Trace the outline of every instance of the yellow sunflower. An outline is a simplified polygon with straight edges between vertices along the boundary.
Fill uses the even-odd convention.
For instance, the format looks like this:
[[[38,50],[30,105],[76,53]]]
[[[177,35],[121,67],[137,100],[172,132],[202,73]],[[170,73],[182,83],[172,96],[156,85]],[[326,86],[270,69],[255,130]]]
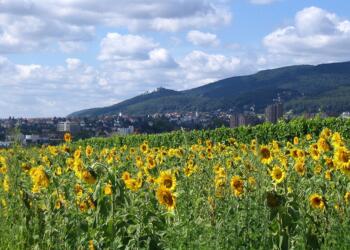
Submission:
[[[95,175],[96,177],[95,173],[94,173],[91,171],[85,170],[84,172],[83,170],[82,177],[85,181],[86,182],[89,184],[94,184],[96,183],[96,179]]]
[[[271,162],[273,159],[271,152],[267,146],[262,146],[260,149],[261,161],[263,164],[267,164],[271,163]]]
[[[311,195],[310,194],[309,200],[311,207],[317,209],[324,209],[325,205],[325,203],[323,197],[320,195],[315,193]]]
[[[71,140],[72,138],[70,133],[65,133],[64,136],[64,141],[67,142],[71,142]]]
[[[235,196],[237,196],[237,197],[243,194],[244,190],[244,182],[241,178],[241,177],[236,175],[231,178],[231,183],[230,181],[231,188]]]
[[[278,166],[274,166],[272,170],[270,171],[270,175],[275,183],[278,184],[282,182],[286,177],[286,174],[284,170]]]
[[[140,145],[140,148],[141,152],[146,153],[147,153],[149,148],[147,143],[144,143]]]
[[[176,204],[176,198],[173,193],[169,190],[162,187],[161,187],[157,189],[156,194],[157,199],[160,204],[164,206],[169,210],[173,210],[175,208]]]
[[[350,203],[350,192],[349,191],[345,193],[347,194],[344,195],[344,199],[346,203],[346,204]]]
[[[105,185],[104,188],[104,194],[107,195],[112,195],[113,191],[112,192],[112,187],[111,183],[109,183]]]
[[[93,149],[89,144],[86,148],[85,152],[87,157],[90,157],[91,156],[93,152]]]
[[[304,161],[297,161],[294,166],[295,171],[301,176],[304,176],[306,171],[306,169]]]
[[[156,165],[156,161],[153,156],[149,155],[147,158],[147,166],[149,169],[153,169]]]
[[[293,143],[294,145],[298,145],[299,143],[299,138],[298,137],[294,137],[293,139]]]
[[[160,187],[161,188],[170,190],[174,190],[176,186],[176,178],[174,174],[172,174],[170,170],[166,170],[168,171],[161,171],[159,177],[157,178],[157,182]]]
[[[326,152],[328,152],[330,150],[330,146],[327,140],[326,139],[321,137],[317,142],[318,148],[321,153]]]

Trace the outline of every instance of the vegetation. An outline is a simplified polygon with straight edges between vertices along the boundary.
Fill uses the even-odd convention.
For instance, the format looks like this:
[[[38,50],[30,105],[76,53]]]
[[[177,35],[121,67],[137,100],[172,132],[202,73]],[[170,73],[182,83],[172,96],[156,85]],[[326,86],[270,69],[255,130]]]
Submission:
[[[198,139],[203,141],[207,140],[211,140],[214,142],[222,142],[232,137],[238,141],[244,143],[250,143],[251,140],[255,139],[262,143],[267,143],[273,140],[283,141],[287,140],[291,141],[296,136],[300,137],[309,133],[314,136],[318,136],[322,129],[327,127],[335,131],[339,131],[346,139],[350,139],[350,119],[330,118],[324,119],[318,118],[306,120],[306,119],[301,118],[299,119],[295,119],[289,122],[281,120],[276,124],[266,123],[255,126],[244,126],[232,129],[223,127],[213,130],[196,130],[189,132],[177,131],[155,135],[151,134],[122,136],[118,136],[111,138],[95,138],[79,141],[73,144],[76,146],[81,146],[94,145],[99,148],[108,147],[121,147],[125,145],[136,147],[146,140],[153,147],[159,147],[163,146],[168,147],[178,147],[184,145],[184,144],[189,145],[197,143]]]
[[[196,88],[184,91],[176,91],[160,88],[157,92],[141,95],[109,107],[85,110],[74,113],[70,116],[93,116],[117,114],[121,112],[131,115],[139,115],[156,113],[193,111],[193,110],[205,112],[214,111],[220,109],[224,110],[235,109],[240,112],[246,107],[255,106],[257,112],[262,112],[267,105],[271,104],[274,99],[280,96],[284,102],[286,110],[293,109],[297,114],[305,111],[310,112],[318,112],[321,106],[323,111],[332,114],[338,114],[344,111],[350,110],[350,103],[348,102],[350,93],[350,62],[326,64],[315,66],[306,65],[298,66],[294,66],[262,71],[253,75],[234,77],[222,80]]]
[[[14,148],[0,151],[0,244],[2,249],[310,249],[348,249],[350,245],[350,181],[349,122],[335,119],[321,120],[317,119],[312,121],[297,120],[290,123],[269,124],[232,130],[224,129],[186,133],[180,132],[161,135],[120,137],[109,140],[96,139],[72,143],[70,134],[65,135],[65,144],[56,147],[52,146],[37,148]]]

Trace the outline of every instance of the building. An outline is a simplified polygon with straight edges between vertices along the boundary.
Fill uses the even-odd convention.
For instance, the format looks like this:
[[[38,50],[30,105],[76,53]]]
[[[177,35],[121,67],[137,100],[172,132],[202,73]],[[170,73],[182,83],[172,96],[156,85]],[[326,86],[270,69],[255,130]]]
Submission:
[[[278,119],[282,118],[283,116],[283,104],[281,103],[276,103],[271,105],[270,105],[266,107],[265,112],[265,119],[267,122],[276,123],[277,123]]]
[[[230,128],[240,127],[239,126],[239,114],[234,114],[230,116]]]
[[[134,127],[132,126],[130,126],[126,128],[118,128],[117,133],[120,135],[126,135],[133,134],[134,132]]]
[[[73,134],[81,132],[80,131],[80,124],[74,122],[66,121],[64,122],[58,122],[57,127],[57,131],[60,132],[69,132]]]
[[[233,128],[241,126],[255,125],[260,123],[260,121],[258,117],[253,113],[246,113],[242,114],[235,114],[231,115],[230,120],[230,127]]]
[[[343,112],[340,116],[341,118],[348,119],[350,118],[350,112]]]

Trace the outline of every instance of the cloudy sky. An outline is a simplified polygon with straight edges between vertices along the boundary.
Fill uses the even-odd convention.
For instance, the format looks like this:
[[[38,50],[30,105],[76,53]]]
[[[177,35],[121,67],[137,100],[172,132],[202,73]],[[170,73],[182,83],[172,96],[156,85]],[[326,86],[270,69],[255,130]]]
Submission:
[[[177,90],[191,88],[220,79],[232,76],[248,74],[264,69],[296,64],[315,64],[350,60],[350,1],[340,0],[148,0],[0,0],[0,117],[37,117],[64,116],[79,109],[110,105],[161,86]]]

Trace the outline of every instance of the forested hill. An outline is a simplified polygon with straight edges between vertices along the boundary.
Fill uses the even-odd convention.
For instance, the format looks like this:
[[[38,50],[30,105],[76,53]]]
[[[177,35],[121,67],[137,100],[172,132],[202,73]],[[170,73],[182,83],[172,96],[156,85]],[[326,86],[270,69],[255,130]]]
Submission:
[[[132,115],[139,115],[179,111],[212,111],[220,109],[225,110],[233,109],[241,111],[250,106],[254,106],[259,113],[279,95],[284,102],[285,110],[293,109],[295,113],[310,112],[317,112],[321,107],[322,111],[333,113],[339,113],[350,109],[350,62],[343,62],[341,63],[322,64],[317,66],[305,65],[292,66],[262,71],[252,75],[233,77],[225,79],[196,88],[183,91],[177,91],[160,88],[152,92],[143,94],[114,105],[107,107],[97,108],[79,111],[69,115],[73,117],[108,115],[121,113]]]

